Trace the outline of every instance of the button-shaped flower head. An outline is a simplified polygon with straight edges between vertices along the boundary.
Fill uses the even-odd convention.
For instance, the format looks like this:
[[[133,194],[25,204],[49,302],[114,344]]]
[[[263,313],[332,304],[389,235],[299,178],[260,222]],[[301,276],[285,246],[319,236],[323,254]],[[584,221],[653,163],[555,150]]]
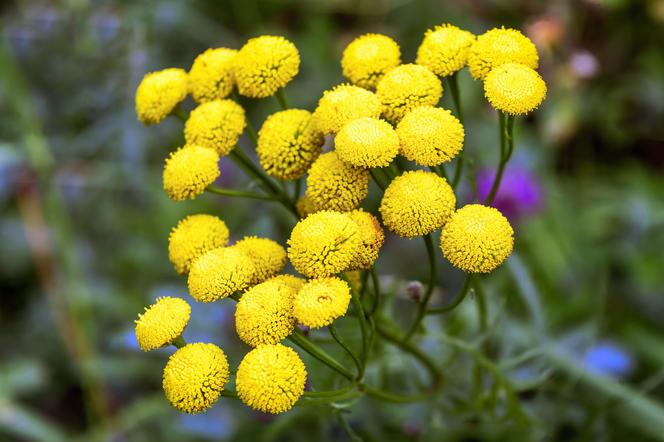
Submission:
[[[354,84],[364,88],[373,89],[381,78],[390,70],[401,63],[401,55],[399,45],[391,38],[385,35],[379,34],[365,34],[353,40],[345,49],[342,56],[341,63],[343,74],[348,79]]]
[[[135,100],[135,107],[138,118],[142,123],[147,125],[159,123],[171,113],[179,103],[185,99],[188,92],[188,83],[187,74],[183,69],[175,68],[171,68],[153,72],[146,74],[137,88]]]
[[[187,302],[179,298],[169,297],[159,297],[156,302],[147,308],[143,314],[139,314],[136,324],[135,332],[139,348],[144,351],[154,350],[170,344],[181,335],[189,322],[191,310]]]
[[[308,173],[306,194],[315,210],[322,210],[350,211],[358,207],[368,194],[369,171],[351,165],[341,160],[335,151],[322,154],[313,164]]]
[[[361,240],[361,244],[354,260],[349,268],[353,270],[362,270],[370,268],[378,257],[378,253],[384,242],[384,232],[377,218],[370,213],[360,209],[348,213],[358,227],[358,233]]]
[[[199,103],[223,99],[229,96],[234,86],[233,71],[233,64],[237,51],[232,49],[224,48],[209,49],[197,56],[193,63],[189,73],[189,88],[195,101]]]
[[[385,121],[375,118],[361,118],[352,121],[343,126],[335,138],[335,149],[338,156],[341,160],[355,166],[364,168],[385,167],[389,165],[399,152],[399,139],[393,127]]]
[[[383,106],[382,113],[389,121],[397,122],[411,109],[421,106],[435,106],[439,101],[443,92],[441,81],[435,74],[425,67],[414,64],[406,64],[397,67],[386,74],[377,85],[377,94]]]
[[[318,328],[326,326],[330,324],[336,319],[345,315],[347,311],[351,298],[350,287],[346,282],[336,277],[326,277],[328,278],[313,279],[307,282],[296,294],[294,304],[294,314],[297,321],[303,325],[312,328]]]
[[[484,81],[484,87],[485,95],[490,104],[496,109],[512,115],[526,114],[537,108],[545,98],[547,89],[544,81],[536,71],[522,64],[507,63],[493,69],[486,77]]]
[[[167,195],[174,201],[182,201],[188,199],[193,199],[200,194],[219,177],[220,173],[218,165],[219,157],[217,153],[210,149],[196,145],[187,145],[170,154],[165,163],[163,174],[163,187]]]
[[[250,285],[254,277],[255,269],[253,260],[245,253],[234,247],[226,247],[212,250],[202,255],[193,262],[188,277],[188,286],[189,292],[196,300],[204,302],[211,302],[228,296],[236,292],[244,290]]]
[[[213,149],[222,156],[227,155],[235,146],[246,125],[245,111],[241,106],[232,100],[215,100],[201,104],[192,111],[185,124],[184,131],[186,143],[199,145]]]
[[[254,275],[253,273],[251,284],[256,284],[266,280],[274,276],[283,269],[287,261],[286,254],[286,250],[280,244],[270,239],[251,236],[244,238],[236,243],[233,247],[243,252],[252,259],[254,266]]]
[[[208,251],[218,248],[226,246],[229,238],[229,231],[224,221],[217,217],[205,214],[197,214],[186,217],[181,221],[170,231],[168,249],[169,259],[179,274],[187,274],[191,265],[195,259]]]
[[[449,24],[443,24],[427,31],[423,40],[417,52],[417,64],[424,66],[437,75],[443,77],[450,76],[464,67],[467,61],[469,51],[475,40],[475,36],[471,33]]]
[[[505,63],[520,63],[534,69],[538,67],[539,58],[535,45],[525,36],[519,31],[514,29],[496,28],[488,31],[483,34],[478,36],[471,48],[468,57],[468,65],[472,76],[476,79],[484,79],[489,73],[493,69]]]
[[[360,87],[346,84],[335,86],[332,90],[325,91],[314,113],[314,121],[319,130],[326,134],[335,134],[347,123],[358,118],[367,117],[372,117],[376,118],[380,116],[382,108],[381,102],[376,94]]]

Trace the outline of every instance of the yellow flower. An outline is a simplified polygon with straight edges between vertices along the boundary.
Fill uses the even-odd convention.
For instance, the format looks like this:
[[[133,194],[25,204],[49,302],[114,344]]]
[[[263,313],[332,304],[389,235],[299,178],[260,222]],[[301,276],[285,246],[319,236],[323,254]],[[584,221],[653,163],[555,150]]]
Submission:
[[[193,261],[204,253],[213,249],[226,246],[228,242],[229,235],[229,231],[224,221],[215,216],[204,214],[195,214],[187,217],[179,222],[170,232],[168,248],[169,259],[178,273],[183,275],[187,274]]]
[[[359,292],[362,286],[362,271],[359,270],[349,271],[344,274],[351,288],[357,292]]]
[[[187,72],[182,69],[176,68],[170,68],[159,71],[153,72],[146,74],[137,88],[135,100],[135,107],[138,118],[142,123],[147,125],[159,123],[171,113],[177,105],[185,99],[188,92]]]
[[[538,68],[538,54],[535,45],[526,37],[522,33],[514,29],[496,28],[488,31],[478,37],[470,50],[468,57],[468,65],[472,76],[476,79],[484,79],[492,69],[506,63],[520,63],[525,65],[534,69]]]
[[[348,211],[355,209],[366,198],[368,191],[369,171],[355,167],[340,160],[336,152],[328,152],[321,155],[313,164],[308,173],[306,195],[317,210],[325,210]]]
[[[189,73],[189,86],[192,96],[196,102],[201,103],[216,100],[224,99],[230,94],[234,86],[233,71],[233,62],[237,53],[236,50],[225,48],[207,49],[195,59]]]
[[[251,236],[244,238],[236,243],[233,247],[244,253],[252,259],[255,270],[250,284],[256,284],[266,280],[274,276],[283,269],[287,261],[285,249],[279,244],[271,239]]]
[[[456,199],[453,191],[445,179],[433,173],[420,170],[415,171],[408,171],[393,180],[385,191],[380,206],[380,210],[385,226],[398,235],[409,238],[428,234],[439,228],[448,221],[455,209]]]
[[[379,34],[365,34],[353,40],[345,49],[343,53],[341,63],[343,74],[348,79],[354,84],[364,88],[373,89],[384,74],[401,63],[400,52],[399,46],[394,40],[387,36]]]
[[[522,64],[507,63],[493,69],[486,77],[484,81],[484,87],[485,95],[490,104],[496,109],[512,115],[526,114],[538,107],[545,98],[547,89],[544,81],[536,71]]]
[[[340,159],[355,166],[364,168],[385,167],[389,165],[399,152],[399,139],[395,131],[390,124],[385,121],[374,118],[361,118],[352,121],[343,126],[335,138],[335,149]]]
[[[293,229],[289,241],[288,256],[295,269],[300,273],[311,278],[330,276],[347,270],[357,255],[361,242],[357,224],[353,220],[348,214],[329,211],[323,211],[310,215],[297,223]]]
[[[253,260],[245,253],[234,247],[226,247],[212,250],[202,255],[193,262],[188,277],[188,286],[191,296],[201,302],[211,302],[245,289],[249,286],[254,276],[255,268]]]
[[[217,345],[206,343],[193,343],[184,346],[171,355],[164,369],[163,378],[163,386],[167,399],[178,411],[194,414],[207,410],[216,402],[229,379],[229,367],[225,353]]]
[[[295,297],[293,310],[295,317],[299,323],[312,328],[320,328],[329,325],[336,319],[345,315],[351,298],[350,286],[344,281],[335,277],[329,277],[327,278],[313,279],[307,282],[297,293]]]
[[[417,52],[417,56],[416,63],[426,67],[437,75],[442,77],[449,76],[463,68],[466,64],[469,51],[475,40],[475,36],[471,33],[449,24],[443,24],[427,31],[423,40]]]
[[[300,59],[297,49],[291,42],[280,36],[261,36],[249,40],[240,50],[236,59],[234,73],[239,93],[245,96],[255,98],[261,98],[273,95],[278,89],[282,88],[298,74]]]
[[[301,177],[320,154],[325,140],[324,136],[313,123],[311,113],[305,110],[297,109],[291,109],[278,112],[268,117],[258,133],[257,154],[261,165],[270,175],[283,180],[293,180]]]
[[[470,204],[456,211],[444,228],[441,235],[441,249],[444,256],[456,267],[468,273],[489,273],[502,264],[511,253],[513,248],[513,230],[509,222],[497,209],[477,204]]]
[[[281,274],[283,275],[278,275],[272,278],[271,277],[271,281],[276,281],[280,283],[288,286],[296,292],[303,286],[306,281],[304,279],[288,274]]]
[[[185,124],[184,131],[186,143],[199,145],[213,149],[223,156],[228,154],[235,146],[246,125],[245,111],[240,105],[231,100],[215,100],[201,104],[192,111]]]
[[[276,414],[287,411],[293,407],[303,393],[307,375],[305,365],[294,350],[281,344],[259,346],[246,354],[239,366],[236,377],[236,387],[238,396],[241,401],[253,409],[261,412]]]
[[[295,319],[293,315],[293,301],[297,290],[291,285],[282,279],[274,278],[254,286],[244,293],[237,305],[235,315],[236,331],[241,340],[253,347],[261,345],[278,343],[291,334],[295,326]]]
[[[167,195],[174,201],[182,201],[186,199],[193,199],[200,194],[220,176],[218,164],[219,156],[215,151],[196,145],[187,145],[170,154],[166,160],[163,175],[163,187]]]
[[[378,253],[384,242],[384,235],[383,230],[378,220],[370,213],[366,212],[361,209],[349,212],[350,217],[354,220],[358,227],[358,231],[361,242],[358,252],[353,262],[349,268],[352,269],[368,269],[375,261],[378,257]]]
[[[171,344],[173,340],[180,336],[189,322],[191,310],[189,305],[183,300],[179,298],[167,297],[160,297],[150,307],[146,308],[144,313],[140,314],[136,322],[135,332],[138,344],[142,351],[147,351],[156,349]]]
[[[383,106],[382,114],[390,121],[397,122],[411,109],[421,106],[435,106],[439,101],[443,92],[442,84],[438,77],[428,69],[422,66],[413,64],[404,64],[387,73],[378,84],[376,92]]]
[[[306,218],[309,215],[318,211],[318,208],[314,204],[312,200],[309,196],[305,194],[297,200],[296,204],[296,208],[300,219]]]
[[[424,166],[435,166],[453,159],[463,149],[464,135],[464,127],[457,118],[452,115],[450,111],[437,107],[418,107],[407,113],[399,123],[396,129],[401,146],[401,154],[409,160]]]
[[[379,118],[382,108],[379,98],[372,92],[357,86],[343,84],[335,87],[331,90],[325,91],[314,113],[314,121],[319,130],[326,134],[335,134],[347,123],[355,119],[365,117]]]

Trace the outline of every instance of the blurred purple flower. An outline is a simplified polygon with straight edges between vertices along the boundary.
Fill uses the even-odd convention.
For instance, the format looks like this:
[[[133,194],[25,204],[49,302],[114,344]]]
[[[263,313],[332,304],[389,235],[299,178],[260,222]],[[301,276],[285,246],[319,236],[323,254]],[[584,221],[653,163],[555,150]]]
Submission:
[[[630,374],[634,368],[633,359],[629,353],[615,343],[608,341],[602,341],[587,350],[583,357],[584,368],[593,374],[618,378],[624,377]]]
[[[502,180],[494,201],[491,205],[496,208],[508,218],[512,222],[517,222],[526,216],[534,214],[542,207],[543,199],[541,186],[535,177],[527,170],[518,166],[507,166],[504,172]],[[478,194],[480,201],[485,201],[490,192],[495,176],[495,169],[486,169],[479,172],[477,182]]]

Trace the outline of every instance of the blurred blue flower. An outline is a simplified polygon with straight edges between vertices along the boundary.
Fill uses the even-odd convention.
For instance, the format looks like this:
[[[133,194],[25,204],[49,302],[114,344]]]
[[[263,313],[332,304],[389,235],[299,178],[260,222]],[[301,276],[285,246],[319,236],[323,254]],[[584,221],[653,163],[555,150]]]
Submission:
[[[584,368],[593,374],[620,378],[627,376],[633,371],[634,365],[632,356],[625,350],[615,343],[608,341],[602,341],[587,350],[583,357]]]
[[[542,189],[540,184],[534,175],[524,168],[514,165],[507,165],[501,183],[494,200],[491,205],[496,208],[512,222],[517,222],[527,216],[532,215],[541,209],[543,201]],[[486,169],[478,172],[477,183],[477,188],[480,201],[485,201],[490,192],[496,173],[495,169]]]
[[[195,415],[187,414],[180,415],[179,422],[183,429],[193,435],[204,437],[214,440],[223,440],[228,438],[233,434],[235,425],[228,409],[220,404],[218,404],[204,413],[196,414]]]

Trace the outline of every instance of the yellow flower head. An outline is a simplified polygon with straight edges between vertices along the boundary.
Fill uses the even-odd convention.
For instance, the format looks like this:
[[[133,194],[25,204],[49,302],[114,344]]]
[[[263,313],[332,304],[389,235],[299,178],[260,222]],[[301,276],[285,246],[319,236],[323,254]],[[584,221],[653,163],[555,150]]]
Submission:
[[[293,407],[303,393],[307,375],[305,365],[294,350],[281,344],[259,346],[246,354],[239,366],[236,377],[236,387],[238,396],[242,402],[255,410],[267,413],[277,414],[287,411]]]
[[[270,175],[283,180],[293,180],[301,177],[321,153],[322,147],[325,141],[324,135],[317,128],[313,121],[311,113],[305,110],[297,109],[291,109],[275,113],[266,120],[258,133],[257,154],[261,165]]]
[[[167,297],[160,297],[150,307],[146,308],[144,313],[140,314],[136,322],[135,332],[138,344],[142,351],[147,351],[156,349],[170,344],[173,340],[181,335],[189,322],[191,310],[189,305],[183,300],[179,298]]]
[[[453,191],[445,179],[433,173],[420,170],[415,171],[407,171],[392,181],[385,191],[380,206],[380,210],[385,226],[398,235],[409,238],[428,234],[439,228],[448,221],[455,209],[456,199]]]
[[[219,177],[220,173],[218,165],[219,157],[215,151],[196,145],[187,145],[170,154],[166,160],[163,175],[163,187],[167,195],[174,201],[182,201],[186,199],[193,199],[200,194]]]
[[[426,67],[439,76],[444,77],[449,76],[463,68],[466,64],[469,51],[475,40],[475,36],[471,33],[449,24],[443,24],[427,31],[423,41],[418,49],[416,63]]]
[[[354,84],[364,88],[373,89],[384,74],[401,63],[400,52],[399,46],[394,40],[387,36],[379,34],[365,34],[353,40],[345,49],[342,56],[341,63],[343,74],[348,79]]]
[[[500,29],[494,28],[477,37],[468,54],[468,65],[472,76],[476,79],[484,79],[492,69],[506,63],[520,63],[532,68],[537,69],[539,60],[537,50],[534,44],[518,30],[501,28]]]
[[[351,271],[345,272],[345,276],[352,290],[359,292],[362,286],[362,271],[358,270]]]
[[[385,167],[389,165],[396,156],[399,150],[399,139],[393,127],[385,121],[375,118],[361,118],[352,121],[343,126],[335,138],[335,149],[339,158],[343,161],[355,166],[364,168]]]
[[[171,68],[149,73],[144,76],[136,91],[135,104],[136,111],[138,118],[142,123],[147,125],[159,123],[171,113],[177,105],[185,99],[188,92],[188,86],[187,73],[183,69],[175,68]]]
[[[188,277],[188,286],[190,294],[198,301],[211,302],[247,288],[254,278],[255,268],[253,260],[245,253],[234,247],[225,247],[212,250],[202,255],[193,262]]]
[[[311,278],[330,276],[345,271],[354,260],[361,245],[361,240],[358,230],[358,226],[348,214],[329,211],[322,211],[311,215],[297,223],[293,229],[289,241],[288,256],[295,269],[300,273]]]
[[[195,59],[189,73],[189,88],[195,101],[199,103],[223,99],[230,95],[234,85],[233,72],[233,62],[237,53],[236,50],[225,48],[207,49]]]
[[[325,91],[314,113],[314,121],[319,130],[326,134],[335,134],[347,123],[358,118],[367,117],[379,118],[382,108],[381,103],[377,95],[372,92],[357,86],[343,84],[335,87],[331,90]]]
[[[241,106],[232,100],[215,100],[201,104],[192,111],[185,124],[184,131],[185,139],[187,143],[199,145],[213,149],[223,156],[228,154],[235,146],[246,125],[245,111]]]
[[[477,204],[470,204],[456,211],[444,228],[441,235],[441,249],[444,256],[456,267],[468,273],[489,273],[502,264],[511,253],[513,248],[513,230],[509,222],[497,209]]]
[[[293,309],[295,317],[299,323],[312,328],[318,328],[326,326],[330,324],[336,319],[345,315],[351,298],[350,287],[346,282],[336,277],[326,277],[328,278],[313,279],[307,282],[296,294]]]
[[[295,319],[293,315],[293,301],[298,290],[282,279],[274,278],[254,286],[244,293],[237,305],[235,315],[236,331],[241,340],[253,347],[261,345],[278,343],[291,334],[295,326]]]
[[[296,208],[300,219],[306,218],[309,215],[318,211],[318,208],[314,204],[312,200],[309,196],[305,194],[297,200],[296,204]]]
[[[368,191],[369,171],[350,165],[340,159],[335,151],[322,154],[313,164],[308,173],[306,195],[317,210],[325,210],[348,211],[355,209],[366,198]]]
[[[545,82],[536,71],[522,64],[507,63],[493,69],[486,77],[484,81],[484,87],[485,95],[490,104],[496,109],[512,115],[526,114],[537,108],[545,98],[547,89]]]
[[[271,239],[250,236],[244,238],[236,243],[233,247],[244,253],[252,259],[255,271],[252,278],[251,284],[256,284],[266,280],[274,276],[283,269],[287,261],[285,248]]]
[[[416,64],[406,64],[397,67],[386,74],[378,84],[376,92],[383,106],[382,113],[389,121],[397,122],[411,109],[421,106],[435,106],[439,101],[443,92],[442,84],[439,78],[427,68]]]
[[[170,232],[168,245],[169,259],[178,273],[183,275],[187,274],[193,261],[204,253],[213,249],[226,246],[228,242],[229,235],[229,231],[224,221],[217,217],[205,214],[195,214],[187,217],[179,222]]]
[[[276,281],[280,283],[288,286],[296,292],[303,286],[306,281],[304,279],[288,274],[281,274],[283,275],[278,275],[270,279],[272,281]]]
[[[255,98],[261,98],[273,95],[278,89],[282,88],[297,75],[300,63],[300,58],[296,47],[288,40],[280,36],[261,36],[249,40],[240,50],[236,58],[234,73],[239,93],[244,96]]]
[[[407,113],[399,123],[396,129],[401,146],[401,154],[409,160],[424,166],[435,166],[453,159],[463,149],[464,135],[464,128],[460,121],[447,110],[437,107],[418,107]]]
[[[353,262],[349,268],[352,269],[368,269],[375,261],[378,257],[378,253],[384,242],[384,235],[383,230],[378,220],[370,213],[366,212],[361,209],[359,209],[348,213],[358,226],[358,231],[361,242],[358,252]]]
[[[229,367],[225,353],[217,345],[206,343],[192,343],[184,346],[171,355],[164,369],[163,378],[163,386],[167,399],[178,411],[194,414],[207,410],[216,402],[229,378]]]

